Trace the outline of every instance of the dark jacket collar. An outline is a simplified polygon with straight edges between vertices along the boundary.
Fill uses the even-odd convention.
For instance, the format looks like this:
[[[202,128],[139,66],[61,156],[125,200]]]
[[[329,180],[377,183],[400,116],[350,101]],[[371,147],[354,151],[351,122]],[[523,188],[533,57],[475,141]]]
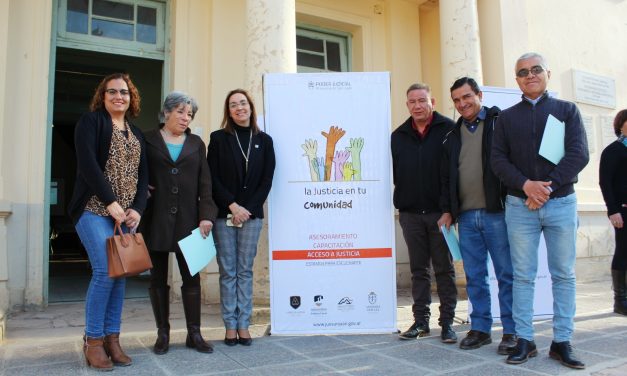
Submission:
[[[545,91],[542,96],[540,96],[536,103],[536,105],[545,100],[549,97],[549,95],[548,91]],[[530,105],[534,105],[533,104],[523,93],[521,96],[523,102],[524,102]]]

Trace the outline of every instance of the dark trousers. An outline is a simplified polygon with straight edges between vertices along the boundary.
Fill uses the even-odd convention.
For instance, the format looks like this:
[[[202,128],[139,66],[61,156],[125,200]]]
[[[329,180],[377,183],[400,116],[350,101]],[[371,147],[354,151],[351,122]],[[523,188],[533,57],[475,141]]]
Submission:
[[[167,288],[168,268],[168,263],[170,252],[150,252],[150,255],[153,266],[151,270],[151,277],[150,282],[151,288]],[[181,287],[182,289],[200,287],[200,276],[198,272],[195,276],[191,276],[187,265],[182,253],[176,251],[177,262],[183,283]]]
[[[616,270],[620,270],[624,271],[627,270],[627,225],[624,224],[621,229],[614,228],[615,234],[615,243],[616,243],[614,256],[612,261],[612,265],[611,269]],[[621,209],[621,213],[623,221],[627,220],[627,208],[623,207]]]
[[[442,234],[438,229],[437,222],[441,215],[440,213],[419,214],[404,212],[399,212],[399,220],[408,249],[412,279],[412,294],[414,303],[412,307],[415,322],[428,324],[430,317],[431,289],[431,280],[429,271],[430,263],[432,264],[437,285],[437,291],[440,301],[440,309],[439,325],[450,325],[453,321],[457,298],[457,290],[455,284],[455,273],[451,256]]]

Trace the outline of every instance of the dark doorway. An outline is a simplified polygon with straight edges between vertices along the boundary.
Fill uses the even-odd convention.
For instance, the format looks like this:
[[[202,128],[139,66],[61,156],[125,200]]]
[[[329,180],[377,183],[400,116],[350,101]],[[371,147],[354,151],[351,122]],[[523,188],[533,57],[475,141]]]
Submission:
[[[51,161],[50,228],[49,281],[48,302],[80,301],[84,300],[91,274],[88,259],[67,213],[67,204],[71,198],[75,179],[76,167],[74,140],[74,127],[81,114],[87,111],[96,86],[104,76],[116,72],[128,73],[140,92],[141,98],[141,114],[133,123],[145,131],[156,126],[161,99],[163,68],[163,61],[102,53],[77,49],[57,48],[56,59]],[[148,275],[141,275],[127,280],[127,298],[147,297]]]

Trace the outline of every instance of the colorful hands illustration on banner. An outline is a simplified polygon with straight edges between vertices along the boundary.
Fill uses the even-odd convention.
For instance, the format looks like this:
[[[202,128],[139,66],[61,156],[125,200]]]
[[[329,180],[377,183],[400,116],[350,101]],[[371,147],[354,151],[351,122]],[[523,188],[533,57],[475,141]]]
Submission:
[[[364,142],[364,138],[350,138],[350,146],[346,147],[346,150],[349,151],[352,157],[352,164],[354,175],[354,180],[361,180],[361,164],[360,155],[363,148]]]
[[[317,163],[313,164],[317,156],[317,141],[312,139],[307,139],[303,145],[301,146],[305,152],[304,156],[308,157],[308,163],[310,170],[311,181],[320,181]]]
[[[307,157],[307,161],[310,174],[311,181],[317,182],[328,181],[359,181],[362,179],[361,166],[361,153],[364,147],[364,137],[350,139],[349,145],[336,151],[337,143],[347,132],[338,126],[330,126],[328,133],[322,130],[321,134],[326,138],[326,148],[324,157],[318,157],[317,153],[318,149],[317,139],[306,139],[301,146],[304,151],[303,156]]]
[[[312,180],[315,181],[323,181],[324,177],[325,166],[324,165],[324,158],[322,157],[317,157],[313,159],[312,164],[313,165],[317,175],[317,180]]]
[[[351,162],[346,162],[344,165],[343,169],[343,173],[344,181],[349,181],[353,180],[354,171],[353,166]]]
[[[330,181],[333,158],[335,151],[336,145],[340,138],[343,137],[346,132],[340,128],[336,126],[331,126],[328,133],[322,131],[321,133],[327,140],[325,158],[325,166],[324,181]]]
[[[348,151],[336,151],[335,156],[333,159],[333,162],[335,166],[335,181],[343,181],[343,170],[345,162],[347,161],[350,156],[350,152]]]

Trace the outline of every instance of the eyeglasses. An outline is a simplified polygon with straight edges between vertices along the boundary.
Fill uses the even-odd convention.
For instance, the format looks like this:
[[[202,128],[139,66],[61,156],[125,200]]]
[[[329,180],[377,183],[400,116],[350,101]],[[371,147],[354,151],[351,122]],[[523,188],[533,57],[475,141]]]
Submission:
[[[120,93],[121,96],[129,96],[130,94],[129,90],[123,89],[119,90],[111,88],[109,89],[107,89],[104,91],[110,95],[114,96],[118,93]]]
[[[535,65],[537,66],[534,66],[529,69],[524,68],[519,70],[520,71],[516,72],[516,76],[520,78],[525,78],[531,73],[534,75],[538,75],[545,71],[545,68],[539,65]]]
[[[231,109],[235,109],[241,106],[241,107],[245,107],[249,105],[249,102],[245,100],[243,100],[239,102],[233,102],[229,103],[229,108]]]

